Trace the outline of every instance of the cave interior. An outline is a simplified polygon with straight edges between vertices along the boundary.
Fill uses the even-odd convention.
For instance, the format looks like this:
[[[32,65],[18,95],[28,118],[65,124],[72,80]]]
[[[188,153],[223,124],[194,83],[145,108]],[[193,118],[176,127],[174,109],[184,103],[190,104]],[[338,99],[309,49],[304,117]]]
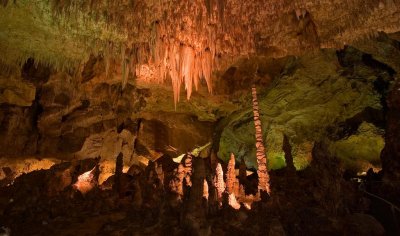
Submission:
[[[0,0],[0,235],[202,235],[267,235],[271,236],[300,235],[354,235],[369,236],[400,235],[400,38],[400,0],[99,0]]]

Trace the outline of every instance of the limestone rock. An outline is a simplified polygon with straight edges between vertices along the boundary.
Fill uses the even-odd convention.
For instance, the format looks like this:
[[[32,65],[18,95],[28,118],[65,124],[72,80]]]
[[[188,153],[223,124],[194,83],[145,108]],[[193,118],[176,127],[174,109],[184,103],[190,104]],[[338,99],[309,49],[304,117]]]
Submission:
[[[263,130],[263,137],[268,137],[263,141],[267,144],[266,151],[269,158],[268,165],[269,169],[283,168],[284,164],[284,154],[281,149],[284,132],[291,141],[293,153],[294,164],[298,169],[303,168],[309,164],[311,153],[312,143],[328,136],[332,132],[327,130],[328,127],[337,127],[338,123],[354,116],[369,107],[379,110],[383,107],[380,100],[381,95],[375,90],[374,85],[376,78],[371,76],[385,73],[374,70],[374,66],[361,61],[358,67],[368,74],[370,79],[363,82],[353,79],[353,75],[341,74],[341,70],[352,70],[349,65],[341,64],[337,54],[332,50],[323,50],[312,55],[306,55],[288,60],[282,74],[276,77],[272,86],[264,90],[259,89],[260,97],[258,103],[260,110],[260,121],[267,126]],[[218,156],[226,162],[231,152],[235,153],[238,160],[245,156],[248,168],[256,167],[256,150],[254,138],[255,134],[252,119],[251,102],[248,97],[248,107],[229,116],[224,120],[226,124],[221,133]],[[360,52],[356,50],[352,52],[348,51],[346,55],[353,55]],[[354,77],[362,76],[357,72]]]
[[[0,104],[7,104],[25,107],[31,106],[35,98],[36,92],[36,87],[32,84],[21,78],[17,79],[18,78],[4,78],[0,75]]]
[[[235,181],[236,182],[237,182],[235,168],[235,157],[233,153],[231,153],[231,156],[229,161],[228,164],[226,175],[226,189],[229,194],[235,193],[234,192]]]

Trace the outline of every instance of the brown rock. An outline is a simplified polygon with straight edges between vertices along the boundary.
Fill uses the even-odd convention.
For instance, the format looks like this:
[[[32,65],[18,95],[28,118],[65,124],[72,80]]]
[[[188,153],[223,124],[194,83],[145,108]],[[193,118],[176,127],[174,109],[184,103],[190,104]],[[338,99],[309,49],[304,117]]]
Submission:
[[[345,235],[372,236],[381,236],[385,235],[385,230],[381,224],[375,218],[370,215],[364,214],[360,214],[356,213],[346,217],[344,221],[345,225],[344,227]]]
[[[384,178],[391,181],[400,181],[400,124],[399,120],[400,114],[400,80],[397,80],[396,84],[392,88],[388,96],[387,101],[388,110],[387,113],[387,124],[385,138],[385,146],[381,153],[382,167],[384,174]]]

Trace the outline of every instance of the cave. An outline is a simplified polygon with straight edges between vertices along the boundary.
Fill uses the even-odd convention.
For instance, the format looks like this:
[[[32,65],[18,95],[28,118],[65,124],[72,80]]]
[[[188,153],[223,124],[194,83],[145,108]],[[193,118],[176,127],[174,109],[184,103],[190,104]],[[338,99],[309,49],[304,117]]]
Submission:
[[[0,0],[0,236],[53,235],[266,235],[272,236],[333,235],[379,236],[400,234],[400,60],[400,0],[157,0]]]

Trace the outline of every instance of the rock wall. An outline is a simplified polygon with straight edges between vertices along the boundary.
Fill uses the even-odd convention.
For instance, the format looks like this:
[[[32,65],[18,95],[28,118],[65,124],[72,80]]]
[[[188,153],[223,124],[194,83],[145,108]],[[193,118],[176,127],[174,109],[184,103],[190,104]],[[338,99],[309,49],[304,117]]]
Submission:
[[[89,61],[79,70],[72,72],[59,72],[37,63],[32,59],[28,60],[20,70],[13,70],[9,71],[2,69],[0,75],[0,157],[12,157],[29,162],[29,158],[77,159],[102,157],[100,182],[102,182],[115,171],[115,158],[122,152],[126,168],[133,164],[147,164],[148,160],[154,160],[165,154],[174,157],[191,150],[197,146],[202,146],[211,141],[214,123],[209,121],[200,121],[200,113],[192,112],[195,105],[184,102],[185,108],[180,112],[174,112],[163,106],[168,103],[173,105],[173,100],[163,99],[162,104],[150,98],[152,94],[148,88],[144,88],[132,83],[128,83],[123,87],[120,79],[122,70],[118,64],[113,63],[110,67],[107,75],[104,66],[104,60],[100,57],[90,57]],[[22,168],[18,168],[13,171],[22,172]],[[14,166],[11,160],[8,166]],[[4,161],[6,167],[8,162]]]
[[[388,108],[387,95],[397,69],[396,62],[385,58],[390,54],[397,58],[400,54],[395,39],[381,34],[376,40],[371,40],[373,47],[361,46],[367,53],[350,46],[338,51],[327,49],[316,52],[311,52],[299,57],[287,57],[279,59],[270,59],[263,57],[254,57],[239,60],[222,73],[215,73],[220,79],[214,82],[215,94],[210,96],[204,86],[193,92],[191,100],[181,102],[174,108],[172,91],[167,84],[147,84],[136,81],[133,73],[127,73],[128,81],[123,87],[121,80],[123,69],[117,62],[110,62],[108,68],[104,68],[105,58],[91,56],[81,69],[70,72],[58,72],[29,59],[20,70],[0,71],[0,156],[51,156],[63,159],[93,157],[99,156],[112,162],[121,151],[124,155],[124,161],[127,165],[145,163],[150,159],[154,160],[164,155],[177,156],[214,139],[214,148],[222,160],[228,160],[230,153],[234,153],[237,161],[245,160],[247,167],[255,168],[255,157],[253,117],[251,110],[251,84],[256,83],[259,95],[260,116],[270,168],[274,169],[286,166],[282,149],[284,134],[288,137],[296,168],[301,169],[310,163],[313,144],[324,138],[331,140],[330,149],[352,169],[357,170],[369,167],[379,167],[379,154],[384,144],[385,114]]]
[[[397,80],[390,93],[387,100],[388,104],[387,123],[387,129],[385,138],[386,144],[382,152],[381,156],[382,162],[382,166],[384,171],[384,175],[387,180],[393,180],[398,181],[400,178],[400,146],[399,142],[400,138],[400,126],[399,122],[400,112],[400,81]]]
[[[281,148],[283,143],[283,134],[287,135],[289,141],[293,148],[292,152],[296,169],[305,168],[311,160],[311,152],[313,143],[327,137],[334,143],[340,142],[332,146],[339,159],[347,159],[347,167],[353,167],[358,170],[370,167],[379,167],[379,153],[383,147],[384,123],[383,117],[386,110],[385,96],[388,90],[388,86],[394,79],[395,71],[389,66],[375,59],[372,54],[367,54],[353,47],[348,47],[341,51],[324,50],[288,60],[280,75],[275,77],[270,85],[266,87],[259,86],[259,94],[260,118],[263,125],[263,136],[265,140],[269,168],[276,169],[285,166],[284,154]],[[219,143],[219,158],[228,161],[230,153],[234,153],[237,159],[245,158],[248,167],[256,167],[254,141],[254,130],[252,126],[252,119],[250,93],[250,88],[247,96],[242,96],[243,109],[237,111],[224,120]],[[350,142],[353,151],[347,153],[343,145]]]

